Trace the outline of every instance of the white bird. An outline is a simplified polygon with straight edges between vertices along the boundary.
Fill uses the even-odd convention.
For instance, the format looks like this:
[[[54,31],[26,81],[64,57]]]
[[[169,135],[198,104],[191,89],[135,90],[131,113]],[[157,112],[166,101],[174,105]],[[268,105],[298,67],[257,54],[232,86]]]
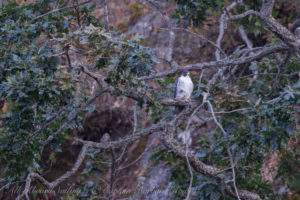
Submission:
[[[186,69],[185,72],[184,70],[179,78],[177,78],[175,85],[175,94],[174,96],[176,100],[183,100],[187,101],[191,100],[191,95],[193,91],[193,83],[189,75],[189,73]]]

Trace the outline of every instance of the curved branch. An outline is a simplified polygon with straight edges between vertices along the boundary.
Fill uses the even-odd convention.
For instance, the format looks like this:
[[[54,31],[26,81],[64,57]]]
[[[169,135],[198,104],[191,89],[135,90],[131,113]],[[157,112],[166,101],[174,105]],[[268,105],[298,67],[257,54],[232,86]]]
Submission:
[[[269,47],[266,47],[259,51],[249,56],[243,57],[241,57],[237,59],[229,59],[225,58],[218,61],[207,62],[191,64],[183,66],[174,67],[173,69],[169,70],[163,72],[148,76],[141,77],[140,79],[142,80],[146,80],[153,79],[170,75],[186,70],[193,71],[197,71],[202,70],[206,68],[213,67],[222,67],[238,65],[252,62],[261,58],[268,55],[278,52],[282,51],[286,51],[290,48],[286,45],[281,44],[283,45],[277,45]]]
[[[253,15],[260,16],[260,13],[256,11],[252,10],[249,10],[245,12],[237,15],[232,15],[231,14],[230,19],[235,20],[243,18],[249,15]]]
[[[84,144],[82,147],[77,159],[73,167],[70,171],[68,171],[63,175],[52,182],[47,181],[45,178],[38,174],[34,172],[30,172],[28,175],[26,179],[26,183],[25,187],[23,191],[16,199],[16,200],[20,200],[24,195],[29,200],[28,193],[29,192],[31,183],[34,178],[39,180],[40,181],[46,186],[50,189],[53,189],[65,180],[71,176],[75,174],[81,165],[88,151],[89,146]]]
[[[264,14],[262,15],[270,16],[272,15],[272,11],[274,6],[275,0],[263,0],[262,6],[260,12]]]
[[[162,122],[151,126],[151,127],[145,129],[133,135],[127,136],[115,141],[105,142],[96,142],[83,140],[75,137],[74,140],[75,143],[81,143],[86,145],[89,147],[99,148],[102,149],[119,148],[127,144],[135,141],[153,133],[154,132],[160,131],[164,129],[165,125],[166,124]]]
[[[223,180],[215,176],[219,173],[223,171],[217,168],[206,164],[200,161],[194,154],[188,152],[187,156],[191,165],[195,171],[204,175],[208,177],[212,177],[217,179],[220,182],[224,183],[224,180]],[[182,159],[186,159],[186,154],[185,150],[181,147],[179,143],[171,137],[171,133],[169,133],[169,129],[167,129],[162,135],[161,139],[164,146],[176,155]],[[261,199],[258,194],[246,190],[242,190],[238,189],[238,191],[239,195],[242,200],[261,200]],[[225,183],[226,185],[225,191],[228,195],[233,197],[236,198],[236,195],[234,191],[232,191],[231,187]]]

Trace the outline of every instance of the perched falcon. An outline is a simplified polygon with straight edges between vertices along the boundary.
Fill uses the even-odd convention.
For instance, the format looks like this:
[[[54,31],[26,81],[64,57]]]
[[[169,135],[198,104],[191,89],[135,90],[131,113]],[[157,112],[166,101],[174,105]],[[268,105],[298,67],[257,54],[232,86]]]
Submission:
[[[179,78],[177,78],[175,85],[175,89],[174,98],[177,100],[182,100],[186,101],[190,100],[193,89],[193,83],[189,75],[189,73],[186,69],[185,72],[184,70]],[[184,106],[176,106],[175,108],[175,112],[173,113],[177,114],[183,110],[184,108]]]
[[[193,91],[193,83],[189,75],[189,73],[186,69],[185,72],[184,70],[179,78],[177,78],[175,85],[175,94],[174,96],[176,100],[184,100],[186,101],[191,100],[191,95]]]

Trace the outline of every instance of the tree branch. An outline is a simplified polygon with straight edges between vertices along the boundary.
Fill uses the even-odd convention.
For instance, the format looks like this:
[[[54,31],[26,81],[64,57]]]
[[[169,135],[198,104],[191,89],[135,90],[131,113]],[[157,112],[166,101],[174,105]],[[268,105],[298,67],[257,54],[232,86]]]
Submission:
[[[104,93],[112,91],[109,89],[111,88],[107,88],[100,90],[92,97],[83,105],[76,110],[71,118],[68,119],[58,130],[48,137],[46,141],[44,143],[42,147],[42,149],[51,141],[60,133],[66,128],[68,124],[74,120],[80,112],[81,112],[88,106],[98,97]]]
[[[270,16],[272,15],[272,11],[274,6],[275,0],[263,0],[262,2],[262,6],[260,12],[261,13],[266,16]]]
[[[265,56],[278,52],[282,51],[286,51],[290,48],[289,47],[285,45],[274,45],[276,46],[266,47],[250,56],[241,57],[237,59],[229,59],[225,58],[218,61],[207,62],[191,64],[183,66],[174,67],[173,69],[162,72],[148,76],[141,77],[140,79],[142,80],[146,80],[153,79],[170,75],[186,70],[193,71],[197,71],[202,70],[206,68],[213,67],[222,67],[231,66],[249,63],[253,61],[255,61]]]
[[[25,187],[23,191],[16,199],[16,200],[20,200],[24,195],[27,199],[29,199],[28,195],[31,183],[34,178],[39,180],[40,181],[46,186],[50,189],[52,189],[59,185],[62,182],[71,176],[75,174],[81,165],[87,153],[89,147],[87,146],[89,145],[83,145],[76,161],[74,165],[71,170],[66,172],[65,174],[58,178],[54,181],[53,182],[49,182],[44,178],[38,174],[34,172],[30,172],[27,177],[26,179],[26,183]]]
[[[208,177],[212,177],[217,179],[219,181],[224,183],[224,180],[220,179],[220,178],[215,176],[223,170],[219,169],[209,165],[207,165],[202,162],[194,155],[190,153],[187,154],[188,158],[191,165],[195,171],[204,175]],[[184,159],[186,158],[185,151],[176,140],[174,140],[171,136],[170,129],[168,128],[161,134],[161,138],[164,145],[164,146],[176,155],[181,158]],[[261,200],[261,199],[258,194],[250,192],[246,190],[238,190],[239,195],[242,200]],[[225,187],[225,192],[229,195],[233,197],[236,197],[236,193],[232,192],[231,188],[227,185],[226,189]]]
[[[235,20],[243,18],[249,15],[253,15],[260,16],[260,13],[256,11],[252,10],[249,10],[245,12],[237,15],[231,15],[228,17],[232,20]]]
[[[223,134],[225,142],[226,142],[226,146],[228,155],[230,160],[230,162],[232,173],[233,182],[234,188],[236,195],[237,199],[240,200],[240,196],[237,188],[236,181],[235,165],[233,159],[232,153],[231,152],[230,147],[228,143],[228,135],[226,131],[224,129],[222,125],[218,122],[214,113],[213,107],[212,106],[209,100],[206,100],[205,103],[207,103],[209,106],[211,114],[212,115],[214,120],[217,125],[221,130]]]
[[[104,15],[105,21],[105,26],[107,31],[109,32],[110,31],[109,28],[109,24],[108,11],[107,0],[103,0]]]
[[[62,8],[55,9],[44,14],[40,15],[33,19],[34,20],[36,20],[48,15],[50,15],[56,12],[58,12],[64,10],[75,8],[86,4],[91,2],[93,0],[89,0],[82,2],[78,4],[75,4],[71,6],[62,7]]]
[[[149,127],[140,131],[133,135],[127,136],[115,141],[105,142],[101,142],[99,143],[91,141],[86,141],[75,137],[74,140],[75,143],[80,143],[88,145],[90,147],[98,148],[102,149],[119,148],[129,143],[133,142],[146,136],[153,133],[153,132],[157,132],[163,130],[166,125],[165,126],[165,122],[161,122],[161,123],[156,124]]]

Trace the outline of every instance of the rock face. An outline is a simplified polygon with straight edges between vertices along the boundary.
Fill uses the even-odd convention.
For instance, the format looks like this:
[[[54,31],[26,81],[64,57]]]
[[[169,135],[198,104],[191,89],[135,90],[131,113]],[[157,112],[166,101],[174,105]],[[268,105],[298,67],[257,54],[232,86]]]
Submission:
[[[157,199],[163,199],[168,200],[174,199],[171,190],[171,184],[168,180],[168,169],[166,165],[162,162],[156,165],[155,166],[151,159],[152,155],[157,152],[161,144],[158,141],[160,140],[156,139],[160,136],[158,134],[154,134],[149,137],[147,142],[147,146],[145,151],[137,167],[144,173],[140,173],[138,176],[136,184],[137,184],[137,189],[135,194],[130,199],[150,199],[148,200]]]

